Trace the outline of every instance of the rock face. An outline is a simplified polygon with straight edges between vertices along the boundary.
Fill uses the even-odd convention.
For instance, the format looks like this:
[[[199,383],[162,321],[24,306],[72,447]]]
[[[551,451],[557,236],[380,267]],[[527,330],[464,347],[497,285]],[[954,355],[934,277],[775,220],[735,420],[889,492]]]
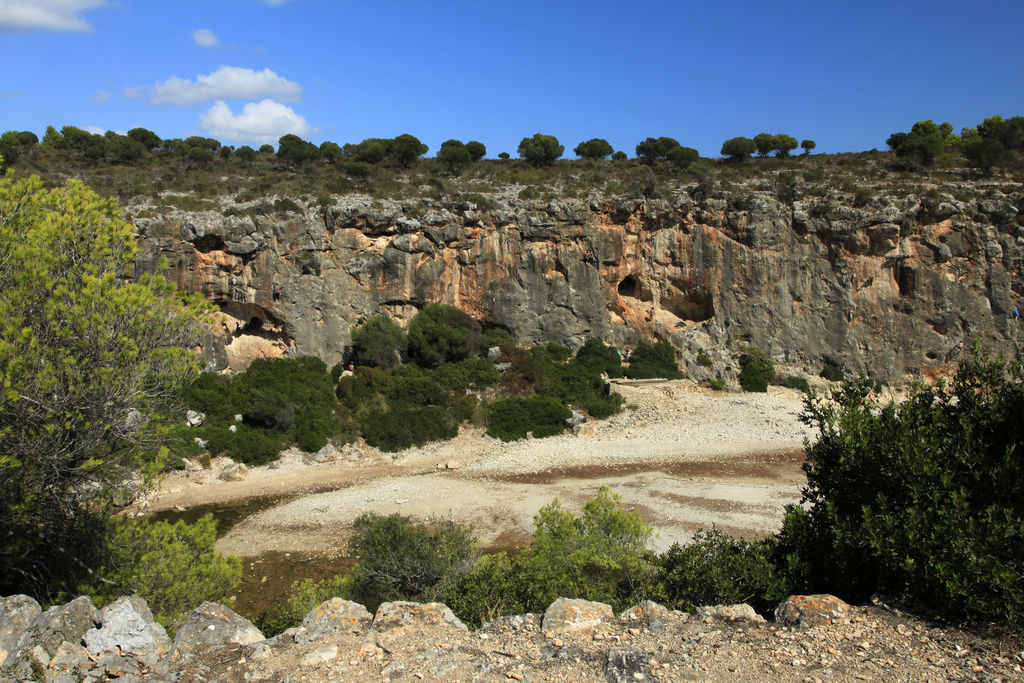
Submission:
[[[137,220],[141,247],[136,270],[150,273],[167,257],[178,285],[207,294],[223,310],[221,335],[203,346],[209,367],[242,366],[256,356],[317,355],[330,365],[339,360],[356,321],[385,311],[403,322],[428,302],[457,305],[482,323],[506,328],[521,343],[556,341],[576,347],[592,335],[617,344],[640,338],[667,340],[680,350],[691,374],[705,372],[694,361],[698,349],[723,362],[742,340],[816,372],[826,362],[887,379],[925,368],[949,366],[973,340],[1005,356],[1016,355],[1020,334],[1012,315],[1024,291],[1019,213],[1024,207],[1024,193],[1005,194],[992,187],[984,199],[959,200],[948,194],[877,196],[861,207],[810,200],[786,206],[768,190],[742,188],[712,196],[694,186],[676,189],[668,199],[529,201],[497,197],[488,209],[465,201],[380,200],[348,195],[331,207],[308,207],[301,216],[240,218],[206,212]]]

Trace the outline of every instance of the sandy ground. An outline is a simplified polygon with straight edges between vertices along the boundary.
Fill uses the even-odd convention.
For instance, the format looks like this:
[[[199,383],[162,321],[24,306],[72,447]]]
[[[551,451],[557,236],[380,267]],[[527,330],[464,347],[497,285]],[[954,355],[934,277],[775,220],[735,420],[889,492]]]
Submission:
[[[555,498],[575,511],[603,485],[610,486],[630,509],[638,510],[655,529],[655,548],[690,539],[695,531],[715,525],[726,532],[747,536],[763,535],[778,529],[784,505],[799,501],[803,439],[813,434],[797,420],[803,395],[775,386],[766,395],[712,392],[683,381],[615,387],[625,397],[627,409],[610,419],[586,424],[582,434],[506,443],[489,438],[478,429],[464,429],[456,439],[394,454],[382,454],[366,446],[344,461],[308,465],[300,453],[290,452],[274,467],[254,468],[243,481],[224,482],[217,479],[218,465],[208,471],[177,473],[165,479],[152,511],[264,499],[263,509],[245,518],[217,542],[221,551],[249,558],[271,551],[332,555],[342,553],[353,519],[363,512],[400,513],[418,518],[440,515],[473,525],[484,547],[509,547],[521,544],[531,533],[533,515]]]

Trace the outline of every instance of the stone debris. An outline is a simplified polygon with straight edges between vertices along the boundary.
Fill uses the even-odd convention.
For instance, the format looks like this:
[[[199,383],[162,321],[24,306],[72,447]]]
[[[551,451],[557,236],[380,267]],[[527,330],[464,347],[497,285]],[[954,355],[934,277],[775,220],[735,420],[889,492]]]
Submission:
[[[243,463],[229,462],[221,470],[218,476],[219,479],[225,481],[239,481],[246,478],[249,472],[248,468]]]
[[[501,617],[471,632],[443,604],[383,603],[372,621],[363,606],[340,599],[327,600],[309,613],[301,626],[267,640],[250,623],[221,604],[205,603],[191,613],[178,632],[172,648],[141,597],[123,598],[90,616],[98,627],[53,644],[54,626],[65,622],[75,630],[91,604],[86,597],[44,612],[30,597],[0,598],[0,677],[0,681],[173,681],[180,683],[219,681],[359,682],[366,681],[609,681],[613,683],[694,680],[723,682],[900,680],[1013,681],[1024,679],[1024,650],[1019,641],[997,631],[982,635],[934,625],[878,601],[866,606],[850,606],[831,595],[792,596],[778,606],[779,621],[770,623],[751,617],[746,605],[708,606],[691,615],[645,601],[614,617],[608,604],[560,598],[542,616],[534,614]],[[23,643],[15,652],[8,649],[13,643]]]

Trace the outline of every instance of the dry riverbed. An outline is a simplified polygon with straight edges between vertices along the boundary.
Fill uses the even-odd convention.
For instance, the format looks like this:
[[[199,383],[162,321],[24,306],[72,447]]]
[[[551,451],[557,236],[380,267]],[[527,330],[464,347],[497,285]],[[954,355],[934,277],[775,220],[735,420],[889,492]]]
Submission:
[[[473,524],[484,547],[515,547],[528,538],[537,509],[556,498],[575,511],[603,485],[611,486],[629,508],[639,511],[654,528],[656,548],[691,539],[695,531],[715,525],[726,532],[750,537],[777,530],[784,505],[799,501],[803,439],[813,434],[797,420],[803,395],[775,386],[766,394],[712,392],[683,380],[665,383],[616,386],[628,405],[621,414],[587,425],[582,434],[506,443],[489,438],[478,429],[464,429],[455,440],[386,455],[364,446],[354,458],[326,464],[305,464],[301,455],[292,451],[277,466],[254,468],[243,481],[226,482],[216,479],[217,470],[176,473],[165,479],[152,511],[233,505],[247,512],[218,542],[219,550],[251,559],[270,553],[328,556],[342,555],[353,518],[364,512],[401,513],[418,519],[438,515]]]

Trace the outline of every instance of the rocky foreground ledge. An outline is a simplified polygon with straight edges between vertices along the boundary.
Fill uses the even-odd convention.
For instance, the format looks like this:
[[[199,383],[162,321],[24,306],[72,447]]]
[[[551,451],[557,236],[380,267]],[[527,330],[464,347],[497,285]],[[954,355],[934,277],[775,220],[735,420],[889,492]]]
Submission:
[[[125,597],[98,611],[86,596],[43,612],[33,598],[17,595],[0,599],[0,680],[7,681],[344,681],[642,681],[719,680],[723,681],[920,680],[1009,681],[1023,678],[1024,653],[1020,641],[978,635],[921,621],[877,600],[869,606],[853,607],[830,595],[792,596],[776,607],[774,624],[766,621],[745,604],[705,607],[690,615],[646,601],[616,617],[606,604],[559,598],[542,614],[502,617],[472,632],[442,603],[385,602],[373,616],[360,604],[334,598],[311,611],[300,626],[268,640],[249,622],[221,604],[207,602],[193,610],[172,641],[139,596]]]

